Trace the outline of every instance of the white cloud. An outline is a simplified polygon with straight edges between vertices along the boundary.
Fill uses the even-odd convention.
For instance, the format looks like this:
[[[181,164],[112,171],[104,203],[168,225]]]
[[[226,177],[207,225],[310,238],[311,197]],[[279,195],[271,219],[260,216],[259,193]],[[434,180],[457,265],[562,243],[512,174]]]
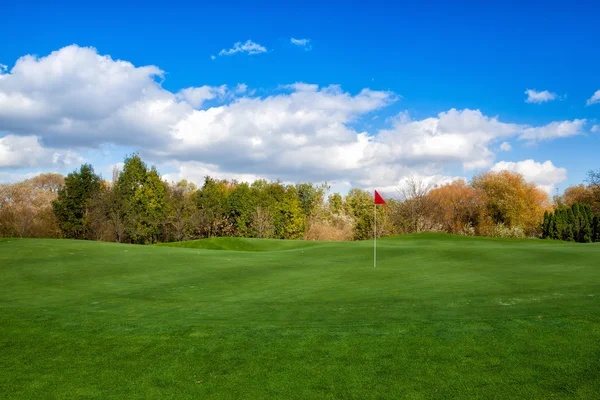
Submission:
[[[429,118],[418,121],[411,121],[406,113],[402,113],[396,118],[392,129],[380,131],[378,138],[378,145],[379,157],[391,162],[401,161],[409,165],[428,163],[449,164],[462,164],[466,170],[488,167],[493,161],[494,155],[488,147],[499,138],[514,136],[522,129],[520,125],[500,122],[497,118],[492,118],[485,116],[478,110],[461,110],[452,109],[447,112],[440,113],[437,118]]]
[[[216,56],[212,55],[210,56],[211,60],[215,60],[216,58]]]
[[[82,162],[82,158],[78,156],[73,152],[69,150],[61,151],[54,149],[44,148],[36,136],[22,136],[8,135],[0,138],[0,168],[16,168],[46,166],[66,166],[76,164]]]
[[[554,100],[559,96],[555,93],[550,92],[547,90],[541,91],[537,91],[534,89],[527,89],[525,92],[528,96],[525,101],[528,103],[541,103],[550,101]]]
[[[565,181],[567,178],[567,169],[554,166],[552,162],[548,160],[542,163],[536,162],[531,159],[517,162],[510,162],[502,161],[495,164],[491,169],[491,171],[499,171],[506,170],[522,174],[524,178],[527,182],[533,183],[545,191],[550,194],[554,188],[556,184]]]
[[[589,130],[593,133],[595,133],[600,132],[600,125],[597,124],[595,125]]]
[[[227,91],[227,85],[223,85],[218,87],[203,86],[199,87],[192,87],[184,89],[177,93],[177,98],[185,101],[193,107],[197,108],[201,107],[203,103],[207,100],[211,100],[218,96],[224,97]]]
[[[314,84],[309,84],[301,82],[295,82],[297,83],[286,85],[280,85],[280,87],[284,89],[288,89],[300,92],[314,92],[318,91],[319,87],[318,85]]]
[[[337,85],[321,86],[301,82],[280,86],[279,90],[256,97],[246,84],[190,87],[173,93],[161,87],[164,72],[155,66],[138,66],[98,54],[95,49],[69,46],[44,57],[23,56],[0,81],[0,168],[17,168],[74,163],[80,150],[108,148],[137,150],[150,162],[169,166],[176,171],[168,176],[196,176],[194,170],[209,171],[223,177],[261,177],[286,181],[325,181],[362,187],[390,188],[396,186],[407,176],[415,175],[444,180],[450,170],[487,168],[495,162],[494,150],[503,142],[516,138],[532,141],[564,137],[582,132],[585,120],[563,121],[537,127],[500,121],[498,117],[485,115],[479,110],[449,110],[429,118],[413,120],[405,111],[390,119],[385,129],[367,131],[359,128],[372,119],[385,107],[399,99],[395,93],[365,89],[351,94]],[[30,149],[26,157],[21,149]]]
[[[248,91],[248,87],[246,84],[240,83],[236,85],[235,92],[237,94],[243,94],[247,92]]]
[[[501,151],[505,151],[507,152],[512,150],[512,147],[510,143],[508,142],[503,142],[502,144],[501,142],[500,149]]]
[[[173,173],[164,174],[162,178],[168,182],[177,182],[183,179],[193,182],[200,186],[204,181],[205,176],[210,176],[216,179],[236,180],[242,182],[251,182],[266,178],[258,175],[243,173],[238,173],[234,171],[222,171],[218,165],[214,164],[208,164],[196,161],[181,162],[183,163],[171,162],[170,164],[176,167],[178,171]]]
[[[592,96],[591,98],[587,100],[587,104],[588,106],[600,102],[600,90],[597,90]]]
[[[163,78],[164,74],[157,66],[136,67],[131,63],[99,55],[94,48],[84,48],[73,45],[65,47],[41,58],[28,55],[20,58],[10,72],[0,82],[0,130],[22,135],[44,136],[44,143],[54,146],[98,145],[103,143],[124,142],[134,145],[155,141],[161,142],[169,128],[193,109],[190,105],[177,99],[173,93],[162,89],[158,80]]]
[[[311,50],[310,40],[308,39],[299,39],[291,38],[290,40],[292,44],[302,47],[306,50]]]
[[[523,140],[527,140],[531,142],[555,139],[568,137],[582,134],[584,133],[583,129],[586,123],[586,119],[576,119],[572,121],[558,121],[552,122],[544,126],[525,128],[519,139]]]
[[[263,46],[248,39],[245,43],[239,42],[235,43],[233,48],[229,49],[223,49],[219,52],[219,56],[228,55],[232,55],[240,52],[244,52],[250,55],[264,53],[268,50]]]

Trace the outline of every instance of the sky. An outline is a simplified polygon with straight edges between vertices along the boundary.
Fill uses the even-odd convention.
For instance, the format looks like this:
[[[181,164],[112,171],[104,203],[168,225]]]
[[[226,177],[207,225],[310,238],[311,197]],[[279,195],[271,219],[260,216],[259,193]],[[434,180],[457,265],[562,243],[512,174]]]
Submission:
[[[392,193],[410,177],[432,185],[503,169],[516,171],[551,194],[584,181],[588,170],[600,168],[600,60],[598,23],[600,7],[592,2],[398,2],[247,2],[174,2],[159,5],[146,2],[12,2],[2,6],[0,53],[0,182],[13,182],[43,172],[68,173],[89,162],[107,180],[127,155],[138,153],[169,181],[187,179],[201,185],[205,176],[244,181],[264,179],[288,182],[325,182],[340,193],[354,187]]]

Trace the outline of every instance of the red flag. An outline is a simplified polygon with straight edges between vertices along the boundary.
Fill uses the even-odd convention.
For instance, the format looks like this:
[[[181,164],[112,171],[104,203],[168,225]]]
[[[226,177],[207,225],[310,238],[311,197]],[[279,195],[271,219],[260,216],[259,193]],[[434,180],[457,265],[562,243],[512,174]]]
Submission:
[[[385,202],[384,200],[379,193],[375,190],[374,197],[374,204],[385,204]]]

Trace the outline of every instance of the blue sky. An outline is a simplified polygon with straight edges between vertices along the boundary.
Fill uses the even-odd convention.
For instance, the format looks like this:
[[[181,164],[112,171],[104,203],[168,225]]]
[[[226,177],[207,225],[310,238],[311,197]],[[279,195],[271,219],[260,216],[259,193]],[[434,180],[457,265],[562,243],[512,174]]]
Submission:
[[[461,2],[369,2],[356,5],[345,2],[308,2],[284,6],[279,2],[238,2],[186,3],[174,1],[164,4],[109,2],[84,5],[80,3],[15,2],[3,6],[0,51],[0,63],[8,67],[0,84],[0,98],[30,98],[44,104],[44,119],[12,108],[0,113],[0,149],[0,180],[10,180],[39,171],[69,172],[82,160],[92,162],[103,175],[128,152],[138,151],[171,179],[187,178],[199,180],[203,172],[243,179],[328,180],[341,190],[351,186],[392,188],[409,174],[440,182],[504,166],[518,171],[550,191],[583,181],[587,170],[598,167],[600,103],[586,105],[600,87],[598,36],[599,6],[591,2]],[[162,91],[153,98],[187,103],[157,119],[165,127],[145,136],[148,126],[108,114],[118,109],[131,109],[148,90],[158,91],[144,76],[129,79],[131,92],[119,92],[119,84],[102,93],[78,93],[76,87],[60,91],[65,82],[99,86],[109,78],[95,79],[106,71],[84,54],[58,53],[61,63],[73,62],[74,70],[38,83],[49,71],[40,60],[72,44],[79,49],[93,48],[93,54],[129,62],[136,68],[153,65],[165,73],[153,78]],[[217,88],[227,85],[227,92],[196,104],[181,93],[185,88]],[[38,56],[32,67],[40,76],[13,71],[16,61],[27,54]],[[220,56],[219,52],[249,41],[266,50],[253,55],[243,51]],[[527,103],[525,90],[548,91],[553,100]],[[61,93],[88,100],[75,107],[68,102],[50,112],[50,106],[62,100]],[[299,82],[319,85],[315,92],[281,87]],[[63,128],[43,128],[44,121],[65,121],[70,120],[68,135]],[[361,132],[382,143],[380,147],[359,146]],[[206,116],[218,110],[230,124],[225,128]],[[97,115],[98,105],[123,97],[123,102],[106,108],[106,115]],[[67,74],[89,69],[91,77],[72,79]],[[119,133],[95,130],[100,119]],[[427,119],[437,119],[442,127],[431,133]],[[440,115],[454,109],[459,113],[445,123]],[[257,145],[254,153],[241,156],[249,142]],[[26,157],[15,152],[28,146],[36,147]],[[451,147],[458,142],[456,151],[444,155],[440,147]],[[545,128],[534,132],[524,139],[524,128]],[[291,38],[308,40],[307,47],[292,43]],[[512,126],[493,127],[490,118]],[[339,91],[321,92],[330,85],[339,85]],[[407,114],[413,124],[395,122]],[[300,114],[312,115],[310,121],[298,121]],[[318,161],[331,154],[326,165],[318,167]],[[510,144],[510,151],[499,150],[503,142]],[[235,90],[237,84],[246,84],[247,91]],[[367,87],[371,94],[356,98]],[[467,156],[456,155],[460,149],[471,153]],[[221,150],[232,143],[235,151]],[[339,109],[329,109],[331,99]],[[186,132],[172,127],[186,125]],[[477,125],[475,132],[463,127]],[[268,145],[271,151],[257,149]]]

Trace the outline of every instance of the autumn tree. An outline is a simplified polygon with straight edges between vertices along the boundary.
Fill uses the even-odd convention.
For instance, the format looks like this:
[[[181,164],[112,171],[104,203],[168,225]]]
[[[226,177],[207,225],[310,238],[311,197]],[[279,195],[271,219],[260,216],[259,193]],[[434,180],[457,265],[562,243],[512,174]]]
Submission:
[[[512,229],[521,228],[527,236],[535,236],[541,233],[544,212],[551,208],[548,194],[531,183],[527,183],[521,174],[508,171],[489,172],[478,175],[473,179],[472,186],[486,193],[486,216],[492,225],[500,225]]]
[[[59,174],[42,174],[27,180],[11,184],[0,184],[0,236],[7,237],[31,237],[48,238],[57,237],[60,232],[57,220],[52,209],[52,203],[57,197],[57,192],[62,186],[63,178]]]
[[[485,193],[482,189],[472,187],[462,180],[457,180],[450,183],[431,190],[428,195],[433,205],[432,210],[432,214],[437,221],[442,225],[444,231],[450,233],[473,234],[478,226],[483,217],[487,198]]]

